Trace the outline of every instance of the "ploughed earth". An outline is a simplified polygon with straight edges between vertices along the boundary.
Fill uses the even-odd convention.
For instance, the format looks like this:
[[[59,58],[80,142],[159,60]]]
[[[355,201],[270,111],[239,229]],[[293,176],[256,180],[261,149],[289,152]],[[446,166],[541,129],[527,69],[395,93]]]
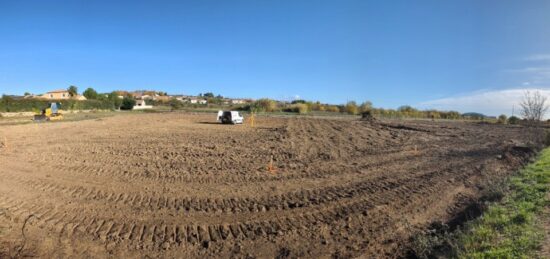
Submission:
[[[534,152],[526,147],[528,133],[520,126],[456,122],[409,121],[365,121],[347,118],[257,117],[255,126],[214,124],[215,114],[166,113],[162,114],[127,114],[87,121],[0,126],[0,257],[169,257],[190,258],[212,256],[228,258],[263,257],[403,257],[413,235],[435,222],[451,222],[480,196],[488,182],[505,177],[520,168]]]

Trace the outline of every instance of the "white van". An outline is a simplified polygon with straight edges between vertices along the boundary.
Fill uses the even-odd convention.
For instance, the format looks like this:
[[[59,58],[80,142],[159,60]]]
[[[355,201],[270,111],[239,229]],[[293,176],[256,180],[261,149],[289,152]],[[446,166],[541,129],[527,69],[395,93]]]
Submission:
[[[222,110],[218,111],[217,121],[221,123],[228,124],[243,124],[244,120],[244,117],[237,111],[220,111]]]

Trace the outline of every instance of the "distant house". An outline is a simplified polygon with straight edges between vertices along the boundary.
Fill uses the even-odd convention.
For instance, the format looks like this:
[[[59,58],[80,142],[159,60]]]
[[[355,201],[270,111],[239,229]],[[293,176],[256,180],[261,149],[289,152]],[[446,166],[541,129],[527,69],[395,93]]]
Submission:
[[[171,97],[169,96],[161,96],[157,95],[152,98],[152,99],[156,101],[159,101],[166,102],[170,101]]]
[[[231,99],[231,104],[243,104],[247,101],[241,99]]]
[[[61,100],[70,99],[83,100],[87,100],[87,98],[81,95],[71,96],[69,92],[69,91],[61,89],[60,90],[56,90],[48,92],[42,95],[41,98],[42,98],[50,100]]]
[[[133,108],[134,110],[149,109],[153,108],[153,106],[151,105],[146,105],[146,104],[145,100],[136,100],[136,103],[134,107]]]
[[[77,95],[72,98],[78,100],[83,101],[88,99],[84,96],[82,95],[81,95]]]
[[[207,104],[207,100],[204,99],[192,98],[190,100],[191,105],[192,104]]]
[[[70,99],[71,97],[70,93],[66,90],[60,89],[62,90],[56,90],[48,92],[41,96],[44,98],[47,99],[55,100]]]

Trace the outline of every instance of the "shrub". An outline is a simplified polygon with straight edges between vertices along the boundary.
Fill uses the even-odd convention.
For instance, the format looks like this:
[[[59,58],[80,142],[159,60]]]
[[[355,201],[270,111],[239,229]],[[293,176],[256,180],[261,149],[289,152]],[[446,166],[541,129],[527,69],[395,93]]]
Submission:
[[[455,111],[450,111],[448,112],[443,112],[442,114],[443,118],[450,119],[459,119],[461,117],[459,112]]]
[[[362,117],[362,119],[369,120],[370,120],[374,119],[373,114],[371,110],[366,110],[368,111],[365,111],[361,113]]]
[[[272,112],[276,110],[277,109],[277,105],[275,101],[270,99],[264,98],[262,99],[257,100],[251,108],[258,111],[268,112]]]
[[[122,104],[120,108],[123,110],[132,110],[136,103],[136,102],[133,98],[129,96],[125,96],[122,101]]]
[[[346,112],[350,114],[355,115],[359,113],[359,110],[356,103],[353,101],[349,101],[345,106],[345,112]]]
[[[545,132],[544,143],[546,146],[550,146],[550,130],[546,130]]]
[[[367,112],[372,110],[372,102],[368,101],[364,102],[363,102],[359,108],[360,112],[362,113]]]
[[[508,118],[508,124],[517,124],[521,121],[520,120],[519,118],[515,116],[512,116]]]
[[[440,119],[441,117],[441,115],[439,111],[435,110],[428,110],[430,111],[426,111],[428,118],[433,119]]]
[[[304,100],[300,99],[298,100],[294,100],[290,103],[293,104],[297,104],[302,103],[300,104],[304,104],[307,102]]]
[[[172,98],[169,102],[169,104],[172,110],[176,110],[181,108],[183,107],[183,103],[175,98]]]
[[[118,96],[119,96],[117,92],[111,92],[108,96],[107,98],[108,100],[112,105],[112,109],[119,109],[122,104],[122,99],[119,98]]]
[[[501,114],[498,118],[498,123],[503,124],[505,124],[507,120],[507,116],[503,114]]]
[[[301,114],[306,114],[309,110],[307,105],[303,103],[297,103],[299,104],[295,104],[295,108],[298,113]]]
[[[332,106],[328,106],[326,110],[330,112],[340,112],[340,110],[338,106],[330,105]]]
[[[320,111],[323,105],[318,101],[314,103],[308,102],[310,103],[307,103],[309,107],[309,110],[312,111]]]

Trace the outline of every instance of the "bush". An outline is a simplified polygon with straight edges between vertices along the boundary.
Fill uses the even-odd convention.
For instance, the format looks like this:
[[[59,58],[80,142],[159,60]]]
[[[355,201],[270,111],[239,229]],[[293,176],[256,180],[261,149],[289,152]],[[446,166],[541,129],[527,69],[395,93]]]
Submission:
[[[362,117],[362,119],[366,120],[370,120],[374,119],[373,114],[371,110],[366,110],[368,111],[365,111],[361,113]]]
[[[545,132],[545,136],[544,141],[545,146],[550,146],[550,130],[546,130]]]
[[[172,110],[182,109],[181,108],[183,107],[183,103],[175,98],[172,98],[169,102],[169,104]]]
[[[118,96],[119,96],[117,92],[113,92],[108,95],[107,99],[112,105],[112,109],[119,109],[122,104],[122,99],[119,98]]]
[[[501,114],[498,118],[498,123],[502,124],[506,124],[507,118],[507,116],[503,114]]]
[[[515,116],[512,116],[508,118],[508,124],[519,124],[520,120],[519,118]]]
[[[328,106],[326,110],[330,112],[340,112],[340,110],[338,106],[330,105],[332,106]]]
[[[296,103],[296,107],[299,114],[305,114],[309,112],[309,108],[308,105],[301,103],[297,104]]]
[[[372,110],[372,103],[369,101],[365,101],[367,102],[363,102],[359,108],[360,112],[362,113],[367,112]]]
[[[295,104],[290,106],[290,107],[282,109],[284,110],[282,111],[289,112],[295,112],[301,114],[305,114],[309,112],[309,108],[307,104],[302,103],[299,103]]]
[[[277,109],[277,105],[275,101],[270,99],[264,98],[256,101],[251,108],[252,109],[257,111],[266,112],[272,112],[276,110]]]
[[[136,102],[132,97],[128,96],[127,96],[123,98],[121,107],[120,108],[120,109],[125,110],[132,110],[136,103]]]
[[[347,103],[345,107],[345,112],[349,113],[350,114],[355,115],[359,113],[359,110],[356,103],[353,101],[351,101]]]

